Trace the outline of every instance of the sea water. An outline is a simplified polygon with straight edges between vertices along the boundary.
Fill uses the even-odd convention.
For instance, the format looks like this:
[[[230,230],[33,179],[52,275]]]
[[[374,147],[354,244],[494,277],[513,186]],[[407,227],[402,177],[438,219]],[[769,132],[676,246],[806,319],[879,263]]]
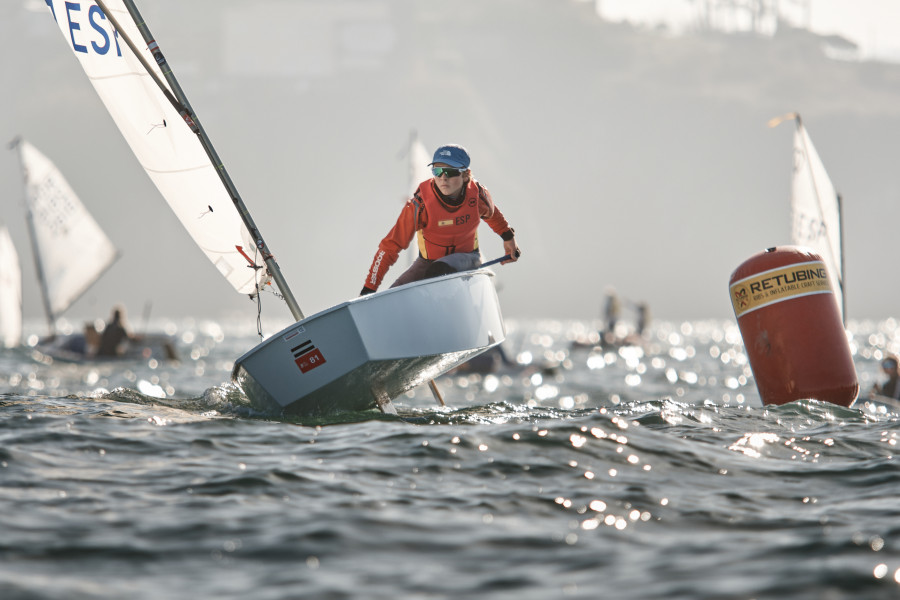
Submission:
[[[513,363],[489,374],[447,375],[436,380],[447,406],[439,406],[427,386],[396,399],[397,418],[373,411],[308,421],[256,413],[228,380],[233,360],[256,343],[255,331],[219,322],[188,322],[164,326],[177,337],[181,361],[80,365],[42,362],[26,350],[5,351],[0,362],[0,599],[234,599],[448,598],[533,599],[562,598],[900,598],[900,479],[898,415],[805,401],[763,408],[734,322],[655,323],[640,346],[572,348],[572,341],[595,333],[596,322],[510,321],[504,349]],[[900,343],[896,321],[850,323],[851,345],[864,394],[880,377],[878,359]]]

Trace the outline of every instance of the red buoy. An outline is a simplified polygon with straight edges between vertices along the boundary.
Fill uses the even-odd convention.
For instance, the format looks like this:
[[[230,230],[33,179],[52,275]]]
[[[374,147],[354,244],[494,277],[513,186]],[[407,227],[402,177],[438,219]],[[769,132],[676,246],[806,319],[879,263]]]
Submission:
[[[782,404],[803,399],[814,399],[848,407],[858,397],[859,385],[854,364],[827,268],[819,255],[806,247],[784,246],[768,249],[753,256],[738,267],[730,277],[730,293],[734,311],[763,404]]]

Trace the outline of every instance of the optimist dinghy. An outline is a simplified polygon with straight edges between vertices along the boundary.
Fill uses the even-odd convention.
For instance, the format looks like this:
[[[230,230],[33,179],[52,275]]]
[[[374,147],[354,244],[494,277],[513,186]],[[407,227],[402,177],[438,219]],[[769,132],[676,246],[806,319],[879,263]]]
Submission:
[[[490,271],[476,270],[408,284],[345,302],[285,328],[237,360],[232,378],[262,410],[282,410],[286,413],[320,414],[367,409],[374,402],[390,413],[389,400],[438,376],[504,340],[505,331]]]
[[[144,334],[133,336],[116,356],[99,356],[95,353],[101,337],[92,324],[82,332],[65,333],[57,329],[57,321],[71,305],[99,280],[119,257],[119,252],[54,163],[27,140],[17,136],[10,144],[19,157],[23,178],[25,219],[49,333],[33,346],[33,356],[41,361],[56,360],[79,363],[123,359],[131,360],[153,358],[169,360],[177,359],[174,339],[164,334]],[[19,323],[16,345],[21,343],[22,316],[20,309],[17,316]],[[16,264],[19,300],[21,305],[21,272]]]
[[[352,300],[305,319],[280,269],[146,23],[131,0],[86,0],[78,4],[57,0],[46,0],[63,36],[144,169],[199,247],[238,292],[256,296],[272,280],[297,322],[259,344],[237,360],[231,377],[256,406],[297,414],[324,414],[378,406],[383,412],[395,412],[389,400],[505,340],[505,331],[490,273],[484,270],[455,274],[403,286]]]

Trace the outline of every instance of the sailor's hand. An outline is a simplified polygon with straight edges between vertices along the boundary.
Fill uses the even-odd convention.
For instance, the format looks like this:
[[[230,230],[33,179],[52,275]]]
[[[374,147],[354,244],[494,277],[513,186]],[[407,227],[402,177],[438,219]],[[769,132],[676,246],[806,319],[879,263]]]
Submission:
[[[364,296],[370,294],[375,293],[376,290],[373,290],[367,287],[363,287],[359,295]]]
[[[508,260],[502,261],[501,264],[506,264],[512,262],[516,262],[521,255],[521,251],[518,246],[515,239],[515,238],[503,242],[504,253],[510,257]]]

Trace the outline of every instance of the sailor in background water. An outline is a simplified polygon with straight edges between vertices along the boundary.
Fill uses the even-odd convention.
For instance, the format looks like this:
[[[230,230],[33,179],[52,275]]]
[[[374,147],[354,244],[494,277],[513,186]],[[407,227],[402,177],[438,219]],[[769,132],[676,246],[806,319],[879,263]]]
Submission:
[[[615,329],[621,315],[621,302],[615,289],[611,287],[607,287],[605,294],[604,314],[605,324],[605,328],[601,335],[602,339],[608,343],[612,343],[616,341],[617,335]]]
[[[431,162],[433,177],[421,183],[411,199],[405,205],[395,225],[379,245],[360,295],[365,295],[377,291],[387,271],[396,261],[401,251],[408,247],[414,236],[418,236],[419,256],[407,270],[393,283],[392,287],[431,277],[477,268],[482,262],[477,233],[478,226],[483,219],[503,240],[504,253],[512,257],[505,262],[516,262],[520,253],[514,232],[500,210],[494,204],[487,189],[473,178],[470,168],[470,157],[462,146],[452,144],[438,147]]]
[[[896,400],[900,398],[900,362],[896,356],[892,355],[887,355],[883,360],[881,364],[882,369],[889,379],[882,384],[876,383],[873,387],[873,394],[892,398]]]
[[[123,345],[133,338],[128,328],[125,317],[125,309],[121,306],[115,306],[112,310],[111,316],[100,336],[99,347],[96,355],[106,357],[117,356],[121,354],[123,350]]]

